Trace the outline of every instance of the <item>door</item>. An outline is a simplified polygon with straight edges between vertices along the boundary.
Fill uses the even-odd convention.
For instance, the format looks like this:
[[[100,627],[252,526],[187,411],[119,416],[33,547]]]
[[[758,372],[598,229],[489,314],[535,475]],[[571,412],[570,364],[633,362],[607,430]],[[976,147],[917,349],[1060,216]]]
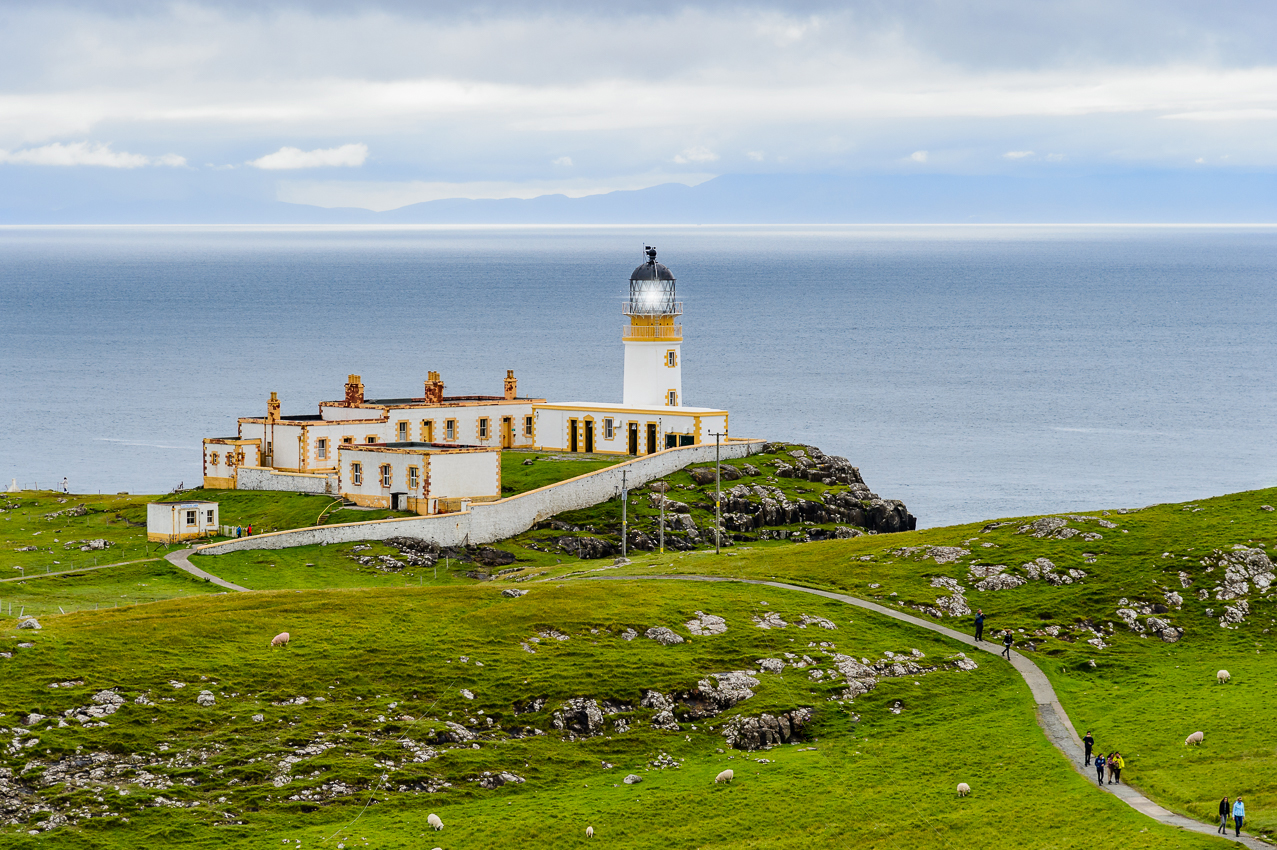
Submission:
[[[422,433],[423,442],[430,443],[434,442],[434,436],[433,432],[434,420],[426,420],[423,424],[423,435]]]
[[[647,441],[646,453],[650,454],[657,451],[657,426],[654,422],[647,425]]]
[[[628,450],[631,455],[637,456],[639,452],[639,434],[638,423],[630,422],[628,426]]]
[[[587,419],[584,423],[584,449],[586,453],[592,453],[594,450],[594,422]]]
[[[507,416],[502,418],[501,423],[501,445],[503,449],[509,449],[513,447],[513,436],[512,417]]]
[[[569,419],[569,452],[578,452],[578,432],[577,434],[578,423],[578,419]]]

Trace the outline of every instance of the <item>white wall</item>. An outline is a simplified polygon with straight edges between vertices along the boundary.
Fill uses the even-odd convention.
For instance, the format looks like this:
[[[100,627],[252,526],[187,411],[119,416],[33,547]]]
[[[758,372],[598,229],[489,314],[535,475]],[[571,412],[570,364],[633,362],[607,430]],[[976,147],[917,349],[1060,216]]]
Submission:
[[[481,452],[438,453],[430,455],[430,472],[429,497],[446,499],[487,496],[500,496],[500,451],[483,451]]]
[[[337,495],[336,474],[327,475],[310,473],[296,473],[282,472],[262,467],[241,467],[236,472],[236,489],[245,490],[262,490]]]
[[[623,405],[637,407],[658,407],[667,405],[667,394],[670,389],[677,389],[679,406],[683,404],[681,385],[681,343],[673,341],[658,341],[652,342],[625,340],[624,345],[624,372]],[[668,367],[666,356],[669,350],[676,351],[676,366]]]
[[[666,450],[625,462],[599,471],[495,502],[473,504],[467,512],[401,519],[391,519],[293,530],[253,536],[200,547],[201,554],[219,554],[250,549],[277,549],[316,544],[379,540],[397,536],[419,537],[443,546],[491,543],[522,533],[537,522],[564,511],[585,508],[613,497],[621,483],[622,471],[626,472],[627,486],[635,488],[692,464],[713,463],[716,448],[710,444]],[[762,451],[766,444],[763,440],[741,440],[724,444],[721,448],[722,459],[742,458]]]

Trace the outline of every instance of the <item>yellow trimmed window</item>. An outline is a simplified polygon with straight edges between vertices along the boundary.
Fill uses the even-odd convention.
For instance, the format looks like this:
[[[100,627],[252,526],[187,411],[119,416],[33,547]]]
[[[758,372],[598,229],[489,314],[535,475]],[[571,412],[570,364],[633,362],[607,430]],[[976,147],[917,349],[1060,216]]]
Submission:
[[[383,464],[380,468],[380,472],[381,486],[388,489],[391,485],[392,479],[391,466],[388,464]]]
[[[317,459],[322,460],[327,459],[328,441],[326,438],[320,438],[316,440],[316,455]]]
[[[366,444],[376,444],[378,441],[377,435],[366,435]]]
[[[529,437],[533,436],[534,426],[534,417],[531,415],[526,415],[524,421],[524,435]]]
[[[666,356],[666,367],[673,368],[677,366],[677,351],[672,349],[667,351]]]
[[[457,423],[455,419],[447,419],[445,422],[445,439],[448,441],[454,441],[456,438],[456,425]]]
[[[362,464],[358,462],[351,462],[351,481],[353,486],[362,486]]]
[[[603,421],[603,430],[604,438],[611,441],[614,437],[614,420],[611,418],[605,418]]]
[[[354,436],[344,436],[342,439],[342,445],[354,445]]]
[[[668,391],[667,398],[667,405],[673,407],[678,405],[678,392],[672,389]]]
[[[210,455],[210,461],[212,465],[218,465],[219,461],[219,452],[212,452]]]
[[[479,439],[487,439],[489,435],[489,418],[480,418],[478,421],[478,435]]]
[[[419,485],[419,469],[415,466],[410,466],[408,469],[408,486],[410,490],[416,490]]]
[[[409,423],[406,421],[402,421],[397,423],[397,439],[401,442],[407,442],[409,438]]]

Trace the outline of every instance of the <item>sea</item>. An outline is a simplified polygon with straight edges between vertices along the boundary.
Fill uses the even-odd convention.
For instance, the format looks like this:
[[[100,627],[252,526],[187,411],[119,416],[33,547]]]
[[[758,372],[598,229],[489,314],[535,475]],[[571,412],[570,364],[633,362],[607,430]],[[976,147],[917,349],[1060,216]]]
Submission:
[[[853,461],[874,493],[906,502],[922,528],[1006,516],[1141,506],[1277,485],[1277,227],[994,226],[224,227],[7,227],[0,235],[0,483],[87,493],[162,493],[200,481],[202,437],[235,435],[237,416],[263,416],[270,392],[279,392],[285,414],[316,413],[319,401],[340,398],[347,374],[360,374],[370,398],[419,395],[428,370],[440,372],[450,394],[500,394],[506,369],[515,369],[521,394],[557,400],[620,401],[622,386],[622,305],[628,279],[649,243],[675,274],[684,312],[684,403],[729,408],[731,434],[805,443]]]

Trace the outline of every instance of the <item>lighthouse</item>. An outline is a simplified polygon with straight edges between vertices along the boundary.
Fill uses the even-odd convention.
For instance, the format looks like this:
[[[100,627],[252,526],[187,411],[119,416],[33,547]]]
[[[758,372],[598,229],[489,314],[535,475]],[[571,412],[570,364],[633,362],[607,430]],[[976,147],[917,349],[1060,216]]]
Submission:
[[[645,249],[647,260],[632,272],[629,284],[629,295],[622,312],[629,319],[623,330],[624,364],[623,403],[627,408],[682,407],[681,377],[682,303],[676,300],[675,277],[668,267],[656,261],[657,250],[648,245]]]

